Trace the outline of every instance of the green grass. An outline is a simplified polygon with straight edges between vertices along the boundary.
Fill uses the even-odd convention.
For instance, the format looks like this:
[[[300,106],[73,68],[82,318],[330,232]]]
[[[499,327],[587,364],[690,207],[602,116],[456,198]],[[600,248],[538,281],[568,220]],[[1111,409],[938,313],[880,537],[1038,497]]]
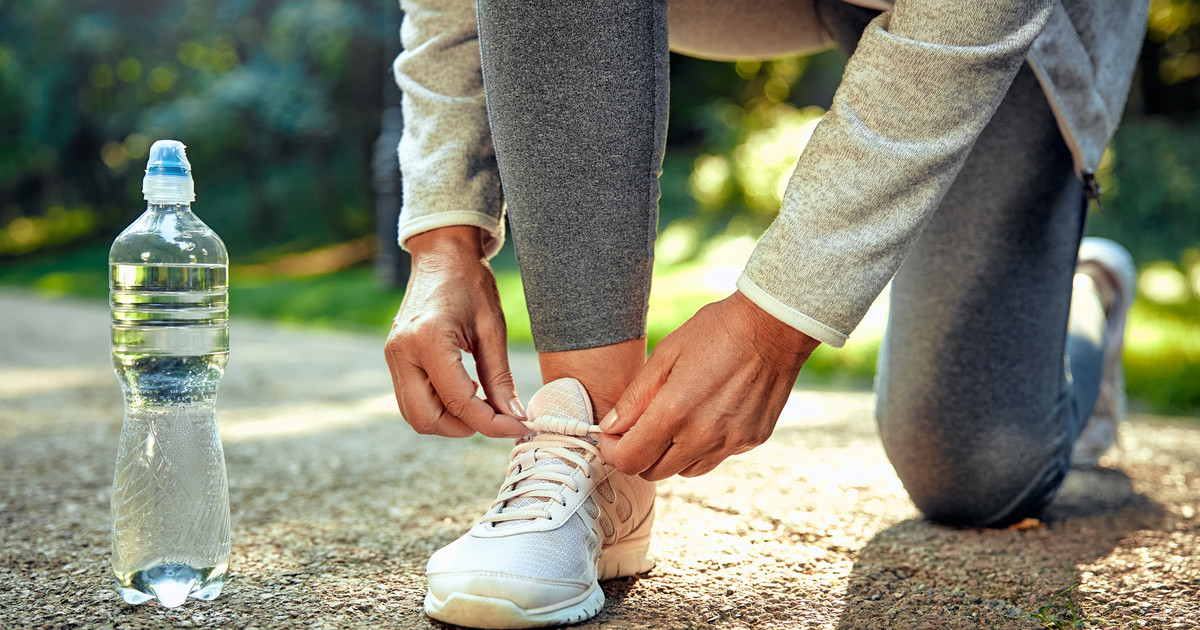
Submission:
[[[1031,613],[1031,616],[1049,630],[1056,630],[1068,628],[1076,628],[1091,621],[1077,607],[1069,594],[1079,585],[1074,583],[1073,585],[1053,595],[1049,602],[1041,607],[1036,611]]]
[[[1126,337],[1125,368],[1128,390],[1132,399],[1151,410],[1169,413],[1194,413],[1200,409],[1200,301],[1194,297],[1183,305],[1164,305],[1141,299],[1135,302],[1130,314],[1130,329]]]
[[[376,282],[371,268],[363,266],[326,274],[295,278],[280,276],[238,278],[236,265],[231,272],[230,301],[231,317],[267,320],[299,325],[362,331],[386,331],[403,296],[403,291],[382,289]],[[101,299],[107,299],[107,246],[91,245],[54,255],[0,264],[0,283],[28,287],[48,295],[71,295]]]

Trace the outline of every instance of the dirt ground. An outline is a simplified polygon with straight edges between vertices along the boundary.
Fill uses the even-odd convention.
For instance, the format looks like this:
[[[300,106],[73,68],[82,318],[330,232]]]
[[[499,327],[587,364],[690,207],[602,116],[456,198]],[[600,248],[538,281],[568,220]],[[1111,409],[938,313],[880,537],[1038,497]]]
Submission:
[[[121,418],[121,396],[108,359],[107,312],[103,304],[40,298],[13,290],[0,290],[0,610],[0,628],[305,628],[447,628],[422,615],[423,566],[430,552],[460,535],[489,504],[505,471],[508,443],[480,438],[453,440],[415,435],[396,414],[378,338],[237,322],[218,409],[228,468],[234,531],[231,579],[220,599],[173,608],[124,605],[112,587],[108,569],[111,482]],[[659,565],[646,576],[607,582],[605,610],[579,628],[1200,628],[1200,420],[1136,415],[1123,430],[1121,445],[1095,470],[1073,473],[1043,521],[1005,530],[950,529],[925,522],[909,503],[874,434],[871,393],[796,391],[771,442],[701,478],[660,483],[656,545]],[[526,400],[538,385],[535,357],[517,352],[513,358],[519,388]]]

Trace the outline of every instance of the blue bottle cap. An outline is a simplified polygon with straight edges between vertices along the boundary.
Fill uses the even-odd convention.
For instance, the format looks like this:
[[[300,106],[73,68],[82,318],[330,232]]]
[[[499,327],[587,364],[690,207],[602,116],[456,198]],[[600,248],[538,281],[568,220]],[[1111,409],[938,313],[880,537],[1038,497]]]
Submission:
[[[182,142],[175,140],[158,140],[151,146],[146,171],[146,175],[188,176],[191,169],[185,153],[185,146]]]
[[[190,164],[187,159],[184,144],[176,140],[158,140],[152,145],[143,182],[143,190],[144,198],[152,203],[175,204],[191,203],[195,198]]]

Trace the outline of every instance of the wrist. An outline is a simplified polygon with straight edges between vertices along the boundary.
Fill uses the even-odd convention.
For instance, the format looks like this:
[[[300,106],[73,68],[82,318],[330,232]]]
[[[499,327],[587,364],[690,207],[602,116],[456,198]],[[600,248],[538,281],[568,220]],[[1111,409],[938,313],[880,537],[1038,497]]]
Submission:
[[[820,345],[820,341],[780,320],[769,313],[740,291],[735,291],[731,297],[738,306],[745,314],[747,320],[754,329],[756,338],[773,347],[777,348],[781,347],[792,351],[798,355],[806,357],[810,354]]]
[[[480,260],[485,259],[482,230],[478,227],[467,225],[441,227],[417,234],[407,239],[406,244],[415,264],[419,264],[422,259],[435,257],[442,258],[447,256]]]

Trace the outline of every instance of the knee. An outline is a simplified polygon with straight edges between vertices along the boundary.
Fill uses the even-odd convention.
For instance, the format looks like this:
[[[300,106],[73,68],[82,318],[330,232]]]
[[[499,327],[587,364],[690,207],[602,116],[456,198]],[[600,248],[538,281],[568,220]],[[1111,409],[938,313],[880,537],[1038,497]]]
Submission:
[[[1037,517],[1045,508],[1062,482],[1070,464],[1066,460],[1062,464],[1048,463],[1037,470],[1019,469],[1002,464],[982,463],[991,458],[970,458],[944,457],[940,459],[928,459],[916,465],[902,457],[892,457],[892,461],[914,505],[930,520],[948,525],[974,527],[1003,527],[1030,517]]]
[[[958,422],[930,422],[931,414],[902,409],[880,409],[876,412],[880,415],[880,433],[886,453],[914,504],[930,520],[950,525],[984,527],[1004,526],[1041,513],[1061,484],[1070,466],[1070,449],[1038,437],[1007,429],[1004,424],[979,416],[970,424]]]

